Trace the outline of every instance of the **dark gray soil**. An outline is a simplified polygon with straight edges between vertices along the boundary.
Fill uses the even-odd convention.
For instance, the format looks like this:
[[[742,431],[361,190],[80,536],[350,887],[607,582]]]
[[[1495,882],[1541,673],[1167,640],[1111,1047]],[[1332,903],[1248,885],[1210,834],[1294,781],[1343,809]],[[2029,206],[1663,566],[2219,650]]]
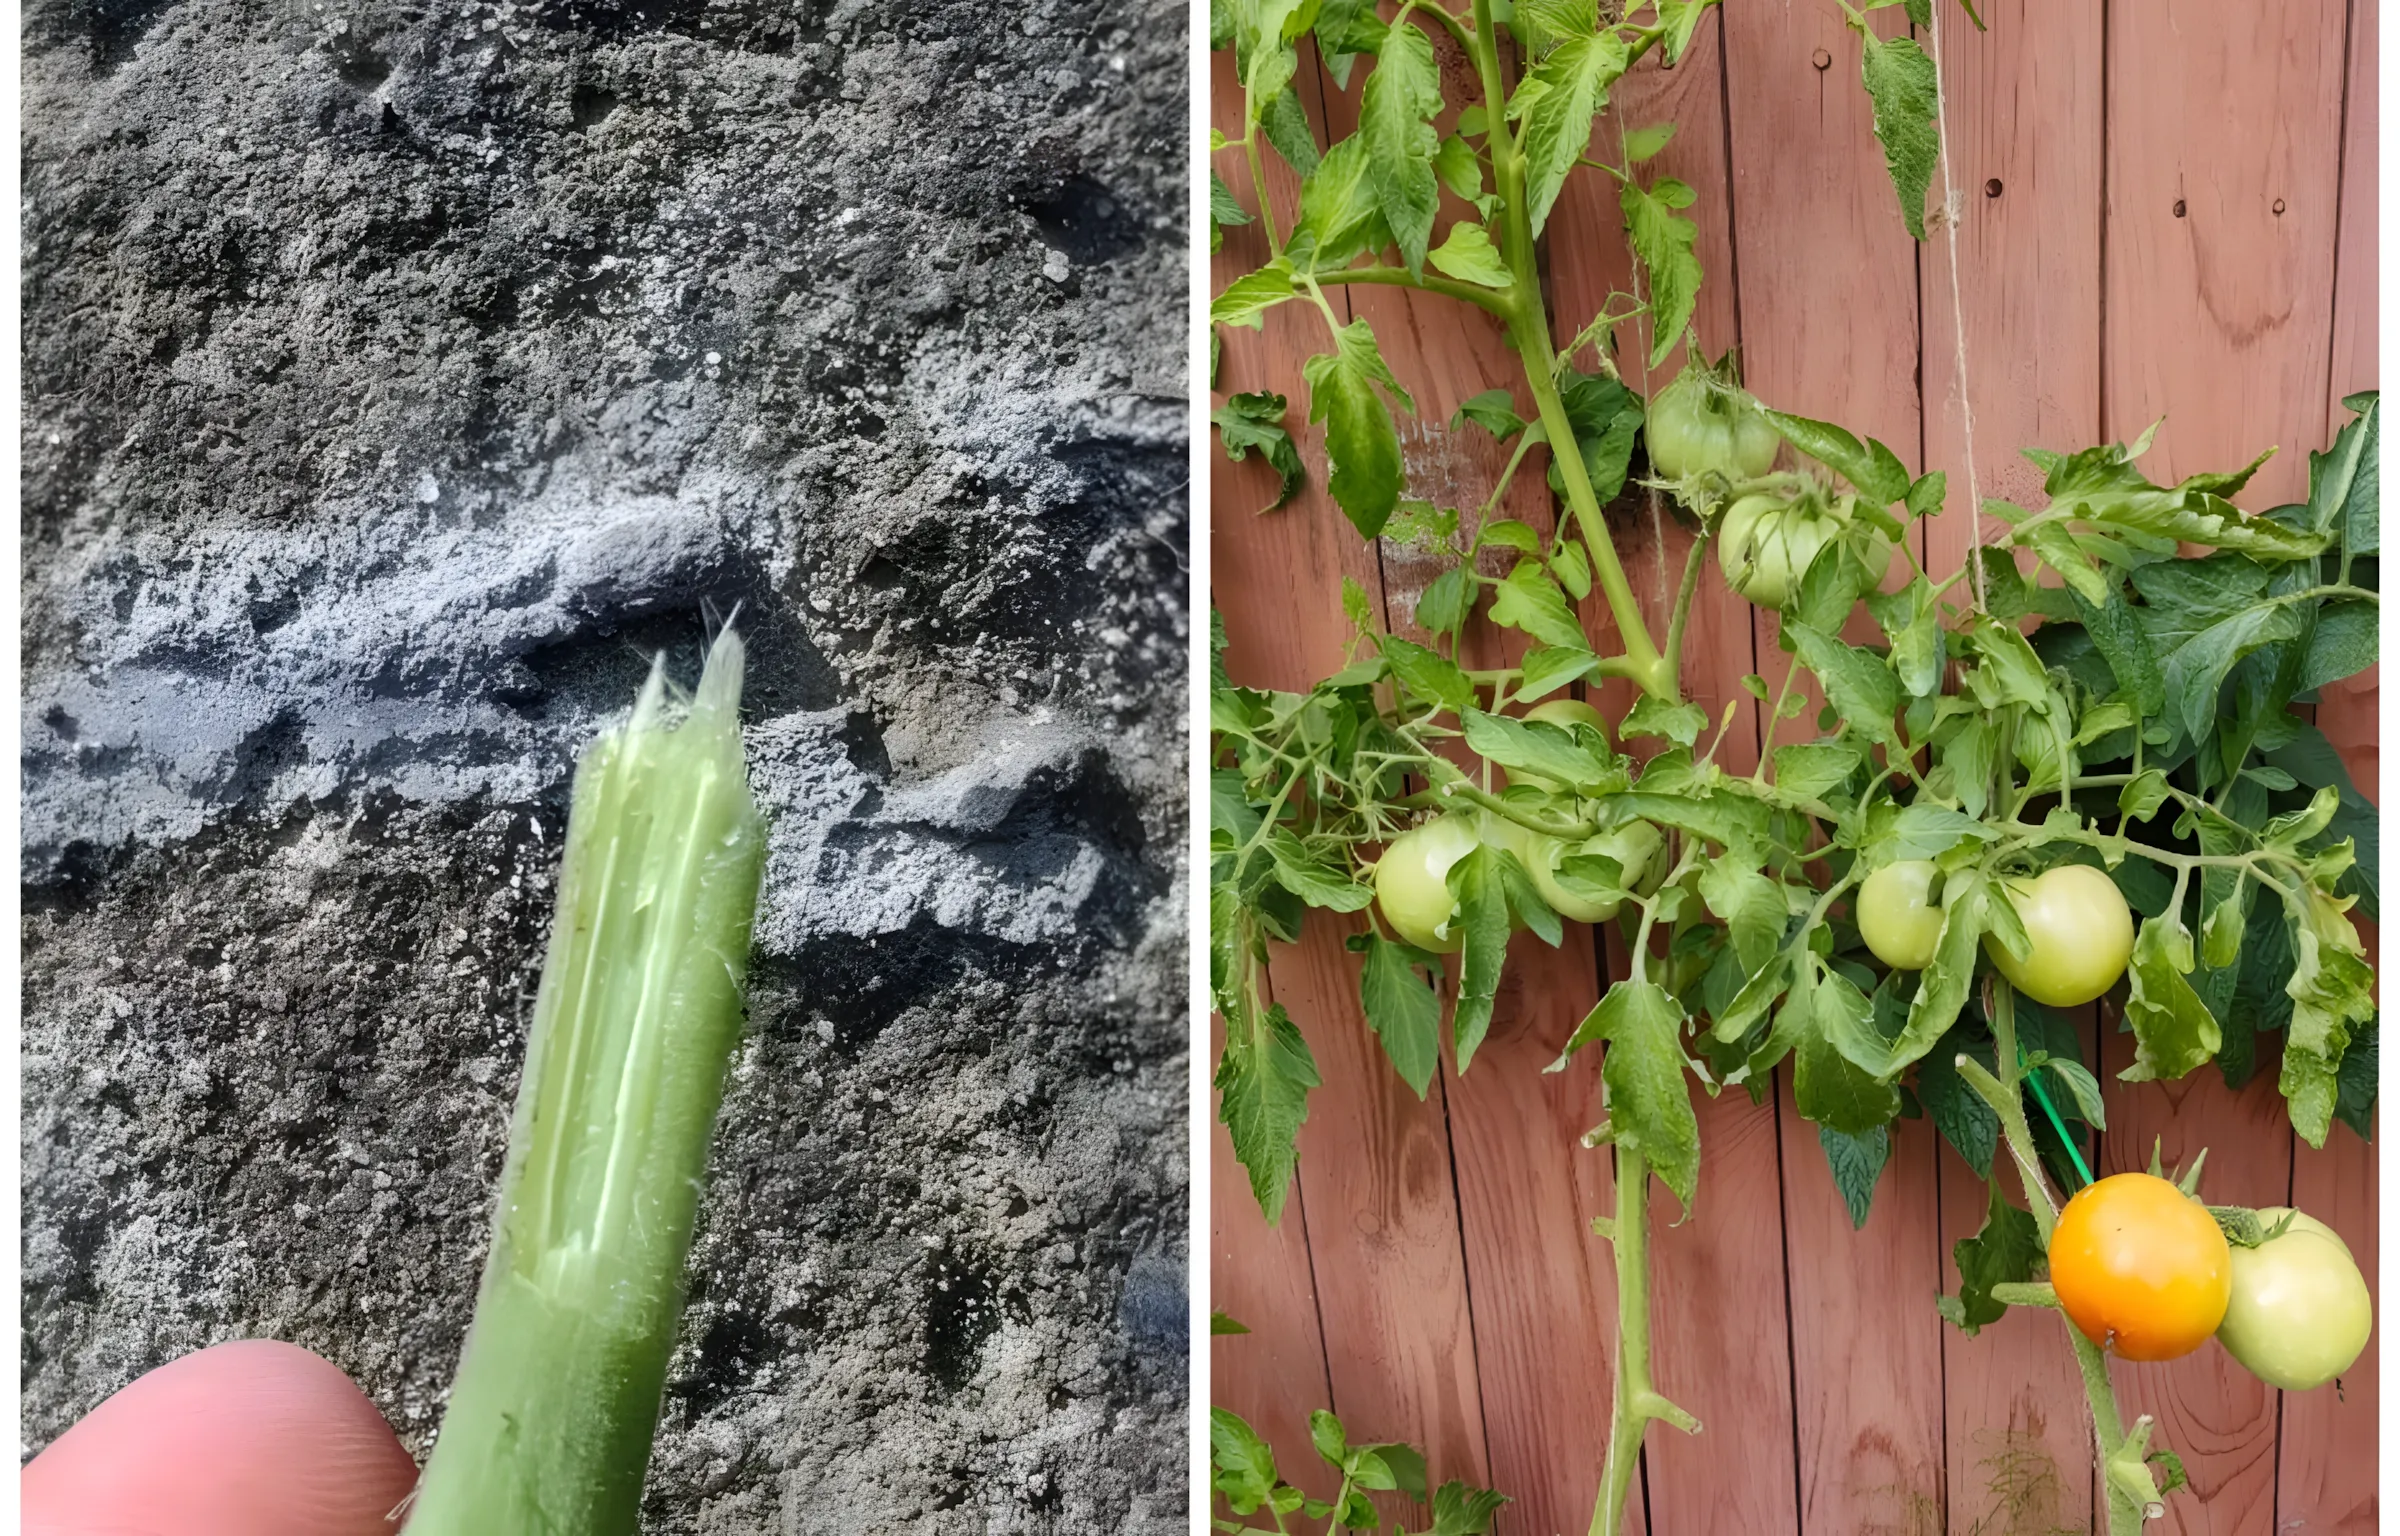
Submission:
[[[1184,1224],[1185,86],[1184,10],[1117,0],[893,7],[808,0],[541,0],[500,6],[364,0],[36,0],[25,9],[24,1454],[146,1368],[211,1341],[273,1335],[318,1349],[358,1378],[415,1451],[431,1442],[480,1264],[577,749],[630,698],[652,652],[693,678],[708,619],[736,611],[751,646],[749,754],[774,833],[747,1037],[728,1097],[647,1504],[653,1532],[1170,1532],[1184,1529]]]

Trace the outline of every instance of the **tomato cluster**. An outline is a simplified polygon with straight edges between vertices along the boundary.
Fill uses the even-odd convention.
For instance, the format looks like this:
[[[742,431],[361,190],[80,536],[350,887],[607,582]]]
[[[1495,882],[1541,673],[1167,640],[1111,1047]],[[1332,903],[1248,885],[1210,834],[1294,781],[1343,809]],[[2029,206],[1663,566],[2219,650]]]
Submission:
[[[1622,909],[1623,893],[1653,891],[1665,874],[1662,834],[1648,822],[1632,822],[1572,844],[1491,812],[1449,812],[1394,837],[1374,869],[1378,909],[1399,938],[1431,953],[1457,953],[1462,938],[1449,927],[1457,912],[1447,880],[1452,867],[1479,845],[1505,851],[1524,867],[1545,903],[1563,919],[1587,924],[1609,921]],[[1574,889],[1562,877],[1562,863],[1575,856],[1607,858],[1622,871],[1614,895]],[[1602,731],[1602,718],[1596,708],[1580,700],[1557,699],[1534,706],[1522,718],[1572,729],[1578,723]],[[1557,794],[1566,789],[1536,773],[1520,771],[1516,781]]]
[[[2090,1002],[2107,992],[2124,973],[2131,957],[2135,934],[2129,905],[2107,874],[2086,865],[2067,864],[2003,885],[2029,945],[2021,960],[1995,934],[1987,932],[1983,946],[1996,967],[2022,993],[2047,1006],[2065,1008]],[[1937,867],[1928,860],[1899,860],[1876,869],[1862,883],[1856,905],[1856,920],[1866,945],[1887,965],[1900,970],[1921,970],[1931,963],[1943,920]]]
[[[2335,1381],[2362,1353],[2372,1328],[2372,1298],[2362,1275],[2342,1238],[2324,1223],[2284,1207],[2254,1213],[2269,1236],[2254,1248],[2229,1243],[2215,1214],[2182,1188],[2154,1174],[2127,1173],[2100,1180],[2073,1196],[2057,1219],[2048,1254],[2051,1282],[2062,1307],[2081,1333],[2129,1361],[2163,1361],[2189,1354],[2214,1335],[2234,1359],[2266,1383],[2287,1390],[2308,1390]]]

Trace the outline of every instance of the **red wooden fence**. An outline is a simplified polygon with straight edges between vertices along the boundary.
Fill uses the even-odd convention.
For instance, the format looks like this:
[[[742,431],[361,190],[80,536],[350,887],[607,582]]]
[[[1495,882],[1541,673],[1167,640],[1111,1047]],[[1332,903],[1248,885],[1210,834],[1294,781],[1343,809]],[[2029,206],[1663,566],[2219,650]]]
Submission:
[[[1600,132],[1672,117],[1681,126],[1660,167],[1696,187],[1706,282],[1696,327],[1711,355],[1738,342],[1750,384],[1779,407],[1841,422],[1949,474],[1952,510],[1927,530],[1929,566],[1952,569],[1972,537],[1967,493],[2038,500],[2038,480],[2015,450],[2127,439],[2166,417],[2146,469],[2158,481],[2283,446],[2242,500],[2258,508],[2304,495],[2307,457],[2346,416],[2338,401],[2376,380],[2375,0],[2260,6],[2229,0],[1986,0],[1987,33],[1941,18],[1950,166],[1965,194],[1954,254],[1943,230],[1920,246],[1902,231],[1858,79],[1858,46],[1831,0],[1727,0],[1679,65],[1629,77]],[[1511,1493],[1499,1530],[1529,1536],[1586,1529],[1607,1426],[1614,1296],[1606,1252],[1586,1224],[1607,1208],[1603,1155],[1574,1149],[1598,1113],[1595,1063],[1539,1073],[1621,958],[1598,947],[1521,945],[1477,1065],[1417,1101],[1386,1063],[1358,1011],[1354,962],[1324,919],[1270,967],[1274,994],[1305,1027],[1321,1071],[1283,1224],[1264,1225],[1220,1126],[1212,1150],[1211,1302],[1255,1330],[1213,1344],[1214,1395],[1281,1447],[1285,1473],[1321,1497],[1333,1488],[1307,1449],[1307,1412],[1331,1405],[1358,1439],[1414,1441],[1435,1469]],[[1901,1122],[1870,1222],[1855,1234],[1784,1078],[1775,1102],[1702,1098],[1703,1184],[1689,1222],[1657,1192],[1653,1307],[1658,1386],[1706,1424],[1695,1439],[1653,1427],[1632,1528],[1667,1533],[2047,1533],[2093,1528],[2090,1441],[2078,1381],[2054,1319],[2018,1313],[1972,1340],[1939,1323],[1932,1299],[1957,1284],[1948,1249],[1980,1224],[1982,1187],[1921,1122]],[[2211,1348],[2172,1364],[2116,1368],[2128,1413],[2152,1412],[2195,1483],[2168,1503],[2166,1531],[2219,1536],[2374,1530],[2376,1373],[2373,1349],[2336,1393],[2275,1394]],[[1356,577],[1398,632],[1438,567],[1395,546],[1362,544],[1313,480],[1291,507],[1261,518],[1272,475],[1219,461],[1212,487],[1213,587],[1237,681],[1299,689],[1342,665],[1341,577]],[[2087,1019],[2107,1064],[2108,1171],[2209,1148],[2210,1193],[2225,1201],[2299,1204],[2337,1224],[2374,1275],[2374,1155],[2338,1125],[2322,1152],[2294,1143],[2269,1069],[2237,1095],[2206,1068],[2175,1084],[2116,1084],[2130,1042]],[[1373,329],[1419,412],[1402,426],[1412,494],[1476,505],[1502,466],[1488,438],[1442,427],[1462,399],[1516,376],[1513,356],[1481,312],[1395,290],[1342,287],[1328,297]],[[1736,770],[1756,761],[1759,711],[1739,682],[1774,653],[1772,625],[1710,580],[1692,622],[1686,683],[1701,704],[1745,711],[1723,751]],[[1591,176],[1572,181],[1548,227],[1553,311],[1569,334],[1630,276],[1613,198]],[[1302,401],[1298,365],[1322,337],[1284,316],[1225,336],[1221,391],[1272,389]],[[1687,537],[1670,518],[1636,521],[1618,540],[1660,633]],[[2375,673],[2318,706],[2363,791],[2375,793]],[[1357,106],[1309,61],[1299,82],[1313,119],[1347,134]],[[1263,260],[1257,226],[1227,231],[1218,285]],[[1537,476],[1519,478],[1506,513],[1543,528],[1554,515]],[[1211,82],[1215,121],[1238,133],[1239,91],[1223,55]],[[1271,156],[1268,190],[1289,229],[1297,186]],[[1239,154],[1216,163],[1245,203],[1255,194]]]

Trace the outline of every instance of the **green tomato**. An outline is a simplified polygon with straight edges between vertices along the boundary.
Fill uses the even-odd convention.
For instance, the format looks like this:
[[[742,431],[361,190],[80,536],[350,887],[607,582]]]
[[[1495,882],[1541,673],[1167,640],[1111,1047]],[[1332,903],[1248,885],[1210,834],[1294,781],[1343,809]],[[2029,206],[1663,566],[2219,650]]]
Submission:
[[[2331,1226],[2296,1209],[2285,1207],[2260,1208],[2256,1213],[2263,1227],[2270,1230],[2287,1215],[2291,1218],[2291,1224],[2287,1231],[2306,1231],[2320,1235],[2340,1247],[2346,1256],[2351,1252],[2346,1243]]]
[[[2362,1352],[2373,1328],[2370,1290],[2345,1244],[2326,1226],[2302,1215],[2283,1234],[2254,1249],[2232,1247],[2231,1297],[2216,1336],[2236,1361],[2268,1384],[2291,1391],[2323,1386],[2348,1370]],[[2284,1212],[2278,1207],[2256,1213],[2269,1228]]]
[[[2029,958],[2021,962],[2012,957],[1994,934],[1985,934],[1985,948],[1994,965],[2025,995],[2049,1007],[2076,1007],[2100,997],[2125,973],[2136,935],[2128,905],[2113,881],[2104,872],[2086,865],[2060,865],[2028,881],[2008,881],[2011,901],[2030,942]]]
[[[1718,533],[1718,559],[1726,581],[1735,592],[1759,607],[1780,609],[1790,601],[1808,567],[1825,544],[1840,534],[1841,525],[1816,507],[1808,496],[1793,500],[1763,494],[1741,498],[1728,511]]]
[[[1485,842],[1512,853],[1526,869],[1545,902],[1564,920],[1589,924],[1613,919],[1621,908],[1619,900],[1591,900],[1566,889],[1557,873],[1564,858],[1577,854],[1609,857],[1620,865],[1624,889],[1639,891],[1642,881],[1664,873],[1652,865],[1664,838],[1647,822],[1633,822],[1570,846],[1559,839],[1533,831],[1495,814],[1486,819]]]
[[[1387,923],[1404,941],[1434,953],[1455,953],[1461,948],[1462,938],[1448,929],[1456,908],[1446,882],[1450,868],[1480,843],[1474,819],[1464,813],[1447,813],[1395,837],[1375,867],[1374,880],[1378,903]]]
[[[1932,960],[1944,918],[1944,909],[1930,898],[1930,890],[1938,872],[1934,863],[1924,860],[1900,860],[1875,870],[1863,883],[1857,901],[1857,919],[1862,938],[1877,957],[1895,970],[1922,971]]]
[[[1770,470],[1782,439],[1748,394],[1689,374],[1664,387],[1647,405],[1645,434],[1652,466],[1662,478],[1680,480],[1712,472],[1731,480],[1754,478]]]

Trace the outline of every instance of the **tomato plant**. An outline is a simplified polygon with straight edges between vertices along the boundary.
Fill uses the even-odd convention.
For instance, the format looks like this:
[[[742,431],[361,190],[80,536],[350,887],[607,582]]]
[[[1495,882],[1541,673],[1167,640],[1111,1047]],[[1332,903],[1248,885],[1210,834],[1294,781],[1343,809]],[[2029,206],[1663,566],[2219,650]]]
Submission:
[[[2166,1179],[2138,1171],[2105,1178],[2077,1192],[2061,1210],[2046,1252],[2051,1281],[2062,1309],[2087,1338],[2128,1360],[2148,1362],[2175,1359],[2200,1347],[2215,1333],[2226,1312],[2233,1276],[2232,1248],[2205,1206]]]
[[[1210,1418],[1210,1494],[1231,1515],[1212,1518],[1215,1531],[1294,1534],[1291,1517],[1322,1521],[1325,1536],[1344,1530],[1382,1531],[1385,1521],[1369,1496],[1379,1492],[1395,1495],[1424,1510],[1429,1520],[1420,1536],[1484,1536],[1508,1496],[1454,1478],[1432,1488],[1423,1452],[1405,1443],[1352,1443],[1341,1420],[1328,1410],[1314,1410],[1309,1419],[1311,1449],[1340,1476],[1334,1499],[1314,1500],[1281,1475],[1274,1449],[1238,1413],[1212,1406]],[[1211,1318],[1212,1336],[1248,1334],[1248,1327],[1218,1311]],[[1393,1525],[1399,1536],[1409,1536],[1409,1528]]]
[[[2229,1354],[2260,1379],[2285,1390],[2309,1390],[2329,1383],[2348,1370],[2363,1351],[2372,1328],[2372,1300],[2365,1281],[2346,1244],[2329,1226],[2284,1207],[2257,1211],[2259,1222],[2271,1232],[2257,1247],[2232,1249],[2229,1303],[2216,1335]]]
[[[1217,224],[1250,223],[1264,259],[1214,297],[1214,324],[1314,331],[1325,348],[1301,368],[1324,462],[1304,463],[1267,394],[1246,394],[1225,441],[1324,485],[1360,536],[1406,546],[1441,566],[1410,609],[1383,616],[1346,580],[1347,664],[1298,692],[1238,686],[1225,674],[1221,625],[1211,686],[1211,988],[1227,1032],[1215,1079],[1221,1115],[1267,1218],[1280,1215],[1316,1075],[1309,1030],[1267,995],[1269,947],[1332,921],[1358,958],[1360,1008],[1396,1072],[1422,1097],[1447,1049],[1463,1075],[1486,1034],[1512,933],[1559,945],[1570,921],[1616,922],[1630,960],[1563,1044],[1560,1061],[1599,1044],[1617,1216],[1598,1225],[1618,1271],[1616,1397],[1592,1529],[1618,1528],[1647,1424],[1699,1427],[1650,1380],[1647,1181],[1693,1201],[1702,1154],[1692,1089],[1766,1096],[1781,1066],[1856,1223],[1865,1221],[1902,1110],[1913,1102],[1991,1185],[1988,1222],[1959,1248],[1962,1289],[1941,1310],[1969,1332],[2016,1304],[2059,1304],[2034,1278],[2104,1102],[2071,1024],[2044,1009],[2108,993],[2132,1036],[2134,1083],[2214,1067],[2237,1085],[2280,1032],[2279,1084],[2297,1134],[2320,1146],[2337,1118],[2365,1135],[2374,1100],[2372,977],[2352,915],[2376,915],[2373,813],[2304,709],[2322,686],[2373,664],[2377,610],[2376,396],[2311,461],[2307,501],[2252,514],[2232,502],[2262,462],[2158,485],[2139,466],[2150,439],[2028,454],[2042,474],[2041,506],[1983,503],[1996,534],[1955,571],[1927,570],[1925,526],[1949,501],[1942,472],[1912,473],[1891,446],[1742,394],[1729,366],[1691,372],[1647,402],[1617,374],[1620,332],[1660,367],[1689,336],[1700,272],[1694,189],[1645,169],[1672,124],[1594,126],[1616,80],[1644,54],[1681,55],[1708,0],[1655,0],[1629,14],[1562,5],[1440,7],[1222,0],[1210,21],[1242,84],[1242,134],[1211,143],[1260,175],[1271,152],[1302,178],[1296,220],[1214,186]],[[1469,400],[1452,424],[1507,445],[1507,467],[1480,506],[1412,498],[1395,415],[1416,409],[1365,318],[1342,319],[1327,291],[1361,283],[1467,304],[1515,353],[1518,375]],[[1713,544],[1723,580],[1775,614],[1777,660],[1745,683],[1775,744],[1749,772],[1719,760],[1735,709],[1716,717],[1684,695],[1683,642]],[[1589,163],[1612,181],[1640,281],[1556,345],[1537,243],[1566,176]],[[1905,220],[1918,236],[1934,142],[1932,66],[1909,39],[1880,36],[1849,11]],[[2136,1528],[2174,1468],[2117,1414],[2105,1353],[2073,1326],[2115,1536]],[[1622,495],[1657,497],[1697,529],[1663,631],[1635,599],[1604,510]],[[1307,40],[1358,105],[1358,130],[1323,149],[1291,82]],[[1559,500],[1551,528],[1498,515],[1509,485],[1537,464]],[[1636,702],[1611,720],[1575,691],[1630,683]],[[1469,627],[1507,642],[1506,665],[1470,665]],[[1575,605],[1604,605],[1609,643],[1596,646]],[[1825,699],[1813,736],[1798,726],[1805,687]],[[2000,1190],[2003,1149],[2025,1203]]]

